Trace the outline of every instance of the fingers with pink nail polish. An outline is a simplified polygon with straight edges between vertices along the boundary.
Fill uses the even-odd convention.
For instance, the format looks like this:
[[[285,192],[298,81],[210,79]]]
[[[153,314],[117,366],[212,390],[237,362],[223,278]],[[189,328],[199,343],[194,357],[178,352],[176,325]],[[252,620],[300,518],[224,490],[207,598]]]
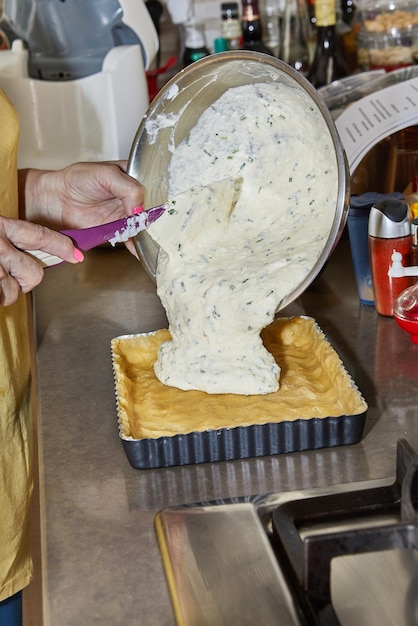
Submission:
[[[84,259],[84,254],[78,248],[74,248],[74,259],[78,262],[82,262]]]

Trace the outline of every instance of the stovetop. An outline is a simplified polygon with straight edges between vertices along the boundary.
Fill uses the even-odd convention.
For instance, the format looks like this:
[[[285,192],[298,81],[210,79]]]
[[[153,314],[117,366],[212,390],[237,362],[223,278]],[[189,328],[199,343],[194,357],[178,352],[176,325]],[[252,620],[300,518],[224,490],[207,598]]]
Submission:
[[[327,489],[261,495],[167,508],[158,514],[155,524],[174,611],[179,626],[269,625],[292,626],[386,626],[418,626],[418,539],[416,506],[418,502],[418,456],[404,439],[398,442],[396,477],[334,486]]]

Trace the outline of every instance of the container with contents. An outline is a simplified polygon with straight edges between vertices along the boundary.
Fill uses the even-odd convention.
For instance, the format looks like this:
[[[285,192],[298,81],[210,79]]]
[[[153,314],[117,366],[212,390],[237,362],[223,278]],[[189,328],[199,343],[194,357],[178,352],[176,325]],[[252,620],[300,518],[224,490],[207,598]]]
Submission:
[[[200,60],[172,80],[160,93],[141,124],[131,152],[128,173],[147,183],[145,207],[168,201],[170,205],[157,227],[148,229],[147,237],[135,240],[143,262],[157,283],[157,292],[166,311],[170,330],[154,355],[153,374],[163,387],[179,395],[186,406],[195,393],[209,399],[201,406],[218,422],[209,402],[220,396],[221,403],[240,402],[249,407],[263,397],[266,402],[282,389],[284,370],[262,338],[262,334],[274,321],[276,313],[300,295],[319,272],[339,237],[347,215],[347,166],[339,139],[327,108],[309,83],[292,68],[272,57],[251,52],[229,52]],[[188,410],[194,425],[192,432],[201,430],[201,418],[192,402]],[[163,415],[175,411],[176,401],[158,403]],[[278,412],[264,412],[263,422],[273,422]],[[243,458],[247,454],[232,443],[237,456],[228,458]],[[130,382],[127,388],[141,387],[141,382]],[[320,445],[313,436],[310,446]],[[213,449],[212,461],[220,458]],[[214,425],[211,432],[224,427]],[[331,414],[341,415],[337,408]]]
[[[347,218],[349,174],[344,152],[328,108],[308,81],[282,61],[272,57],[246,51],[233,51],[210,56],[193,64],[168,82],[150,106],[140,125],[132,147],[127,172],[138,180],[146,181],[144,208],[164,204],[169,197],[198,185],[206,185],[228,179],[243,179],[241,202],[245,199],[247,212],[252,212],[251,220],[257,218],[261,227],[266,219],[291,219],[294,224],[292,236],[295,242],[305,237],[311,239],[308,224],[312,219],[314,206],[322,204],[316,200],[312,205],[313,187],[323,199],[325,178],[333,178],[325,210],[332,220],[323,229],[323,238],[318,255],[312,258],[305,276],[285,295],[278,308],[282,309],[298,297],[319,273],[340,236]],[[198,157],[189,162],[184,172],[185,180],[174,181],[170,173],[171,161],[181,143],[178,159],[182,158],[190,134],[204,114],[208,115],[214,104],[225,96],[235,101],[234,117],[220,108],[213,112],[213,125],[206,121],[206,130],[213,144],[219,137],[219,147],[207,146],[202,138]],[[138,252],[149,274],[155,280],[159,246],[148,232],[135,239]],[[258,116],[264,111],[262,129],[248,107],[258,104]],[[271,103],[257,95],[264,84],[269,85]],[[274,98],[278,104],[272,118],[268,110],[273,111]],[[295,151],[290,160],[289,146]],[[287,233],[280,244],[286,245]],[[217,153],[221,149],[223,156],[222,160]],[[299,194],[295,194],[297,184]]]
[[[160,345],[170,338],[168,330],[160,330],[155,333],[117,337],[112,342],[112,354],[118,411],[120,436],[129,461],[134,468],[143,469],[253,457],[356,443],[361,437],[366,417],[367,405],[343,365],[340,359],[312,318],[280,318],[263,331],[263,340],[282,369],[280,391],[265,395],[208,394],[200,391],[185,391],[162,384],[155,375],[153,367]]]
[[[418,344],[418,282],[405,290],[399,295],[394,304],[394,317],[398,325],[404,330],[409,333],[411,340],[414,344]],[[418,267],[415,267],[417,277],[418,275]]]
[[[392,254],[392,264],[390,268],[390,273],[393,277],[393,281],[405,280],[405,277],[410,277],[412,284],[399,294],[394,303],[393,310],[394,317],[398,325],[404,330],[410,334],[411,340],[414,344],[418,344],[418,219],[413,219],[411,225],[412,238],[411,247],[411,266],[406,262],[403,254],[397,248]]]
[[[372,281],[376,311],[380,314],[386,316],[392,316],[394,303],[399,294],[411,284],[409,276],[394,277],[389,271],[393,260],[392,256],[394,250],[403,255],[406,265],[410,265],[411,251],[411,227],[409,217],[409,207],[405,201],[394,198],[386,198],[375,203],[371,208],[369,216],[368,233]]]
[[[359,5],[359,14],[361,26],[357,41],[359,66],[364,70],[383,69],[389,71],[418,63],[418,9],[415,2],[393,3],[386,1],[366,0]]]

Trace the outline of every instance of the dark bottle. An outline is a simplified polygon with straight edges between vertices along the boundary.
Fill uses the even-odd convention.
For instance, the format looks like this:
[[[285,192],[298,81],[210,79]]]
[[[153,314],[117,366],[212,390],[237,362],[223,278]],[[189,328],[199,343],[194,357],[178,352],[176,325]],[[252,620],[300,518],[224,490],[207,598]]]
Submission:
[[[316,28],[315,4],[315,0],[307,0],[307,6],[309,18],[312,28]]]
[[[358,67],[358,46],[357,42],[358,36],[361,26],[355,4],[353,0],[341,0],[340,11],[340,15],[336,25],[337,31],[345,61],[349,70],[350,74],[355,72]]]
[[[314,87],[318,88],[348,75],[348,70],[339,42],[336,30],[336,15],[335,0],[315,0],[315,8],[317,39],[315,53],[310,70],[307,77]]]
[[[258,4],[258,0],[242,0],[242,22],[241,20],[243,39],[243,49],[273,55],[272,51],[262,43],[262,26]]]
[[[356,14],[356,6],[353,0],[341,0],[341,18],[344,23],[351,29],[354,23]]]

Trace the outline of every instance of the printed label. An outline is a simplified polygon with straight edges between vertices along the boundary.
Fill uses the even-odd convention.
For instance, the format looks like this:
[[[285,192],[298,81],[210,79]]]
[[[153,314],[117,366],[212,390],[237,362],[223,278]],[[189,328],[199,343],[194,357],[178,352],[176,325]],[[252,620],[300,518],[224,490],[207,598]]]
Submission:
[[[418,77],[391,86],[367,96],[349,106],[337,119],[335,123],[341,140],[346,153],[350,169],[350,174],[354,173],[357,167],[373,146],[385,138],[409,126],[418,125]]]

